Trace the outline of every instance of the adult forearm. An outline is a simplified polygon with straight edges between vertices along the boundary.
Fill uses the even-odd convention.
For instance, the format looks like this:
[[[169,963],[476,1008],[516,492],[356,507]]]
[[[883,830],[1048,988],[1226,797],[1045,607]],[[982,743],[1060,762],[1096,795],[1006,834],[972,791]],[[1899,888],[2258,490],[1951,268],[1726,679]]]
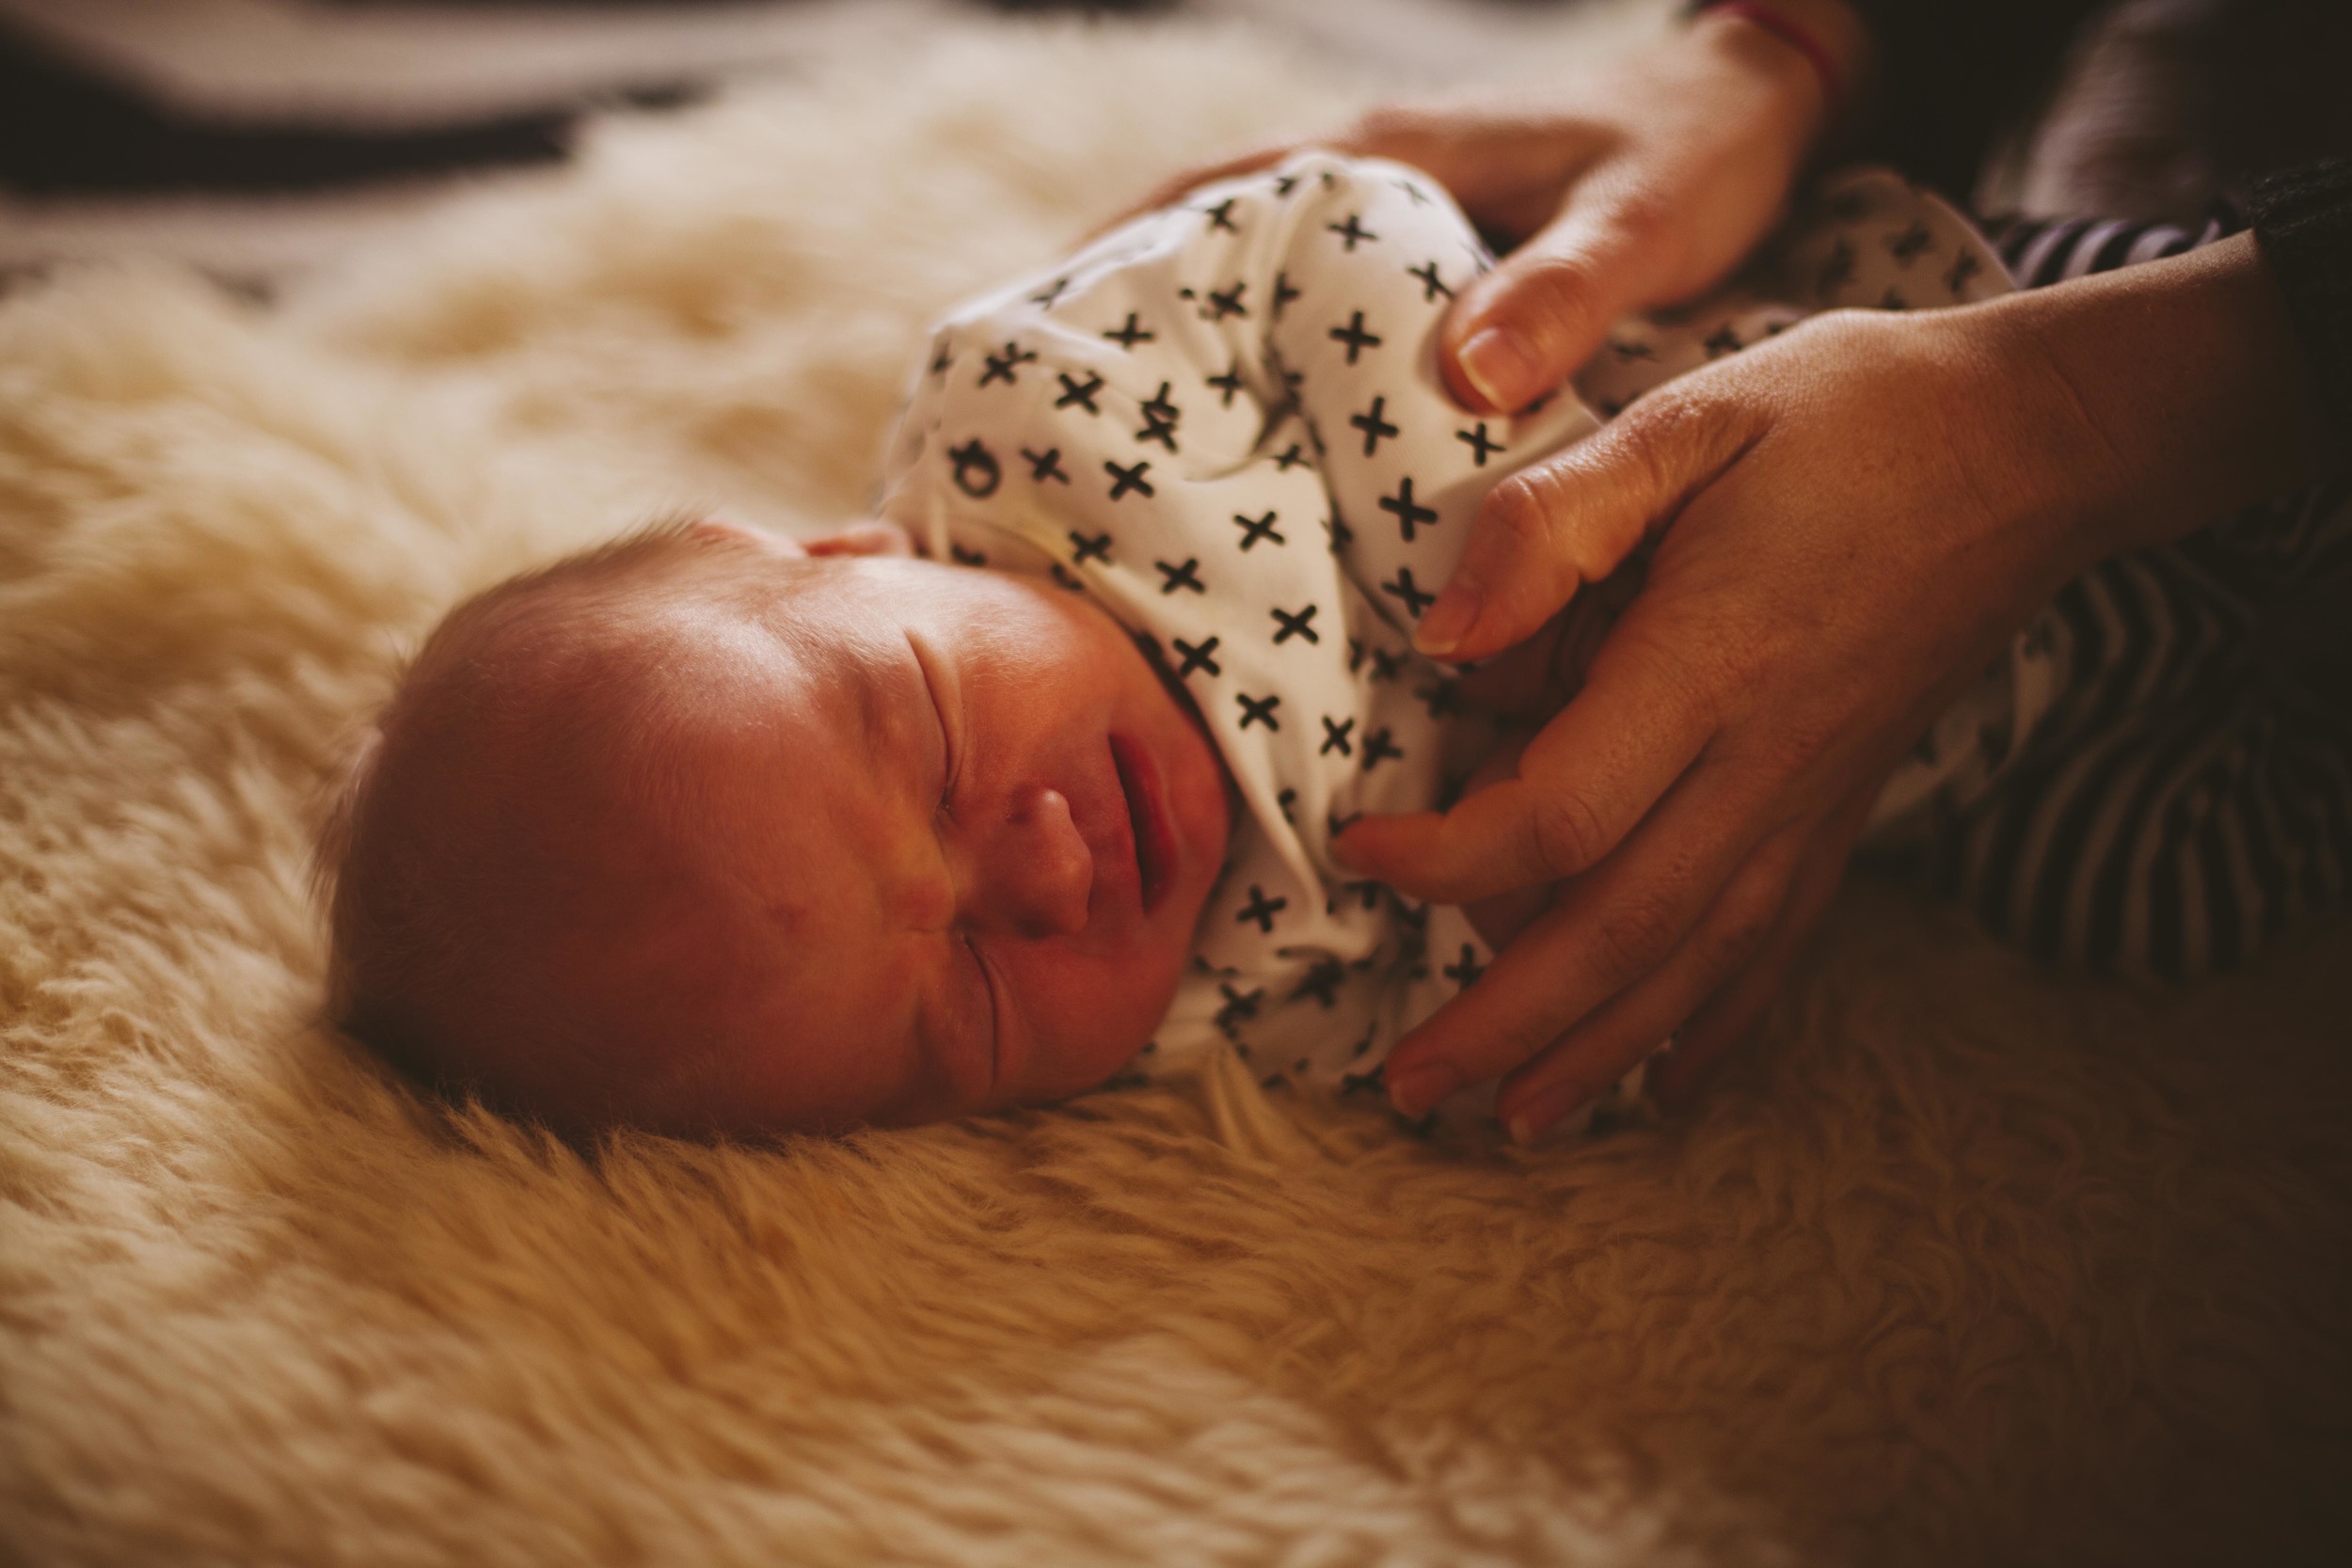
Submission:
[[[2308,477],[2310,463],[2297,357],[2284,302],[2251,236],[2243,235],[2171,259],[2013,295],[1980,308],[1991,350],[2026,370],[2020,436],[2046,499],[2043,514],[2073,531],[2080,564],[2129,547],[2180,536],[2240,508],[2289,490]]]

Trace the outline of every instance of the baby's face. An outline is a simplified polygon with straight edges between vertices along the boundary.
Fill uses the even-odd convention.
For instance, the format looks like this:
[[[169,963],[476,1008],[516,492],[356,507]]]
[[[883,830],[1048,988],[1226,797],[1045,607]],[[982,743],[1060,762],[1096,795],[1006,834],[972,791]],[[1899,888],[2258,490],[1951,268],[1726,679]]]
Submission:
[[[1042,582],[892,555],[801,560],[772,541],[735,550],[727,592],[707,602],[686,595],[665,612],[664,656],[679,667],[663,687],[688,706],[675,760],[689,780],[662,829],[695,896],[660,907],[663,943],[692,952],[678,1038],[701,1042],[664,1093],[660,1121],[726,1131],[920,1122],[1067,1095],[1096,1085],[1150,1039],[1168,1006],[1226,847],[1230,808],[1222,766],[1196,719],[1120,626],[1086,598]]]

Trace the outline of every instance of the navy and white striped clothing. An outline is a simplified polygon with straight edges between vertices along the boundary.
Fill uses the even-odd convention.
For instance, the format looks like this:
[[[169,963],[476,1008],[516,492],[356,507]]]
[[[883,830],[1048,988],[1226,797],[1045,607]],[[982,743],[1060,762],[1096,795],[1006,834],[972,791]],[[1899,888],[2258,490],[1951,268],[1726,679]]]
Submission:
[[[2026,630],[2058,672],[2057,697],[2010,753],[2008,736],[1989,736],[1988,783],[1973,796],[1938,801],[1931,874],[2000,934],[2054,964],[2183,976],[2237,966],[2302,918],[2345,907],[2352,852],[2352,483],[2338,480],[2242,513],[2184,539],[2111,558],[2069,584]],[[1994,235],[2003,259],[2022,286],[2037,287],[2181,253],[2243,229],[2236,214],[2223,209],[2201,229],[2079,220],[2010,225]]]

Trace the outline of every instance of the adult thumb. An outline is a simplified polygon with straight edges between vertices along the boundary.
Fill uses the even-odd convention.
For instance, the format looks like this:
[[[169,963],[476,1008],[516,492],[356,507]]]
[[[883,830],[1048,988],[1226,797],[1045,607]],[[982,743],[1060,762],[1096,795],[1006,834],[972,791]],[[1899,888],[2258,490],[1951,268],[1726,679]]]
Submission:
[[[1656,262],[1662,231],[1629,203],[1591,192],[1589,182],[1573,192],[1566,209],[1552,224],[1512,252],[1471,287],[1449,313],[1441,340],[1440,361],[1453,394],[1469,408],[1515,413],[1563,384],[1599,346],[1610,325],[1627,309],[1645,302],[1646,281],[1661,274]]]
[[[1607,578],[1651,532],[1670,522],[1682,506],[1733,463],[1753,438],[1743,409],[1671,387],[1645,395],[1602,431],[1502,483],[1485,498],[1453,578],[1415,627],[1414,643],[1427,657],[1457,662],[1486,657],[1533,637],[1583,585]]]

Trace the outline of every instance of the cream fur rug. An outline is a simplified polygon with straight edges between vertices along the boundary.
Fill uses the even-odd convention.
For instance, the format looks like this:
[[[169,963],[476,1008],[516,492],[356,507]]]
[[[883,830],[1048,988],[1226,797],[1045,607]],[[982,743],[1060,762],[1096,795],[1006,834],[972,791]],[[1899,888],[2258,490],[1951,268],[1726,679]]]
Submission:
[[[57,1563],[1626,1563],[2340,1560],[2348,1544],[2352,931],[2310,941],[2245,980],[2176,994],[2043,978],[1946,912],[1858,886],[1768,1040],[1691,1119],[1539,1155],[1419,1146],[1370,1113],[1263,1097],[1238,1076],[998,1121],[762,1149],[624,1143],[594,1165],[512,1126],[427,1112],[313,1023],[322,944],[305,888],[308,802],[337,739],[452,598],[534,559],[683,504],[797,527],[854,512],[925,313],[1056,246],[1166,166],[1244,135],[1324,122],[1370,92],[1226,34],[962,36],[665,124],[612,129],[574,174],[462,208],[433,230],[271,313],[237,306],[184,277],[68,277],[0,307],[0,1558]]]

